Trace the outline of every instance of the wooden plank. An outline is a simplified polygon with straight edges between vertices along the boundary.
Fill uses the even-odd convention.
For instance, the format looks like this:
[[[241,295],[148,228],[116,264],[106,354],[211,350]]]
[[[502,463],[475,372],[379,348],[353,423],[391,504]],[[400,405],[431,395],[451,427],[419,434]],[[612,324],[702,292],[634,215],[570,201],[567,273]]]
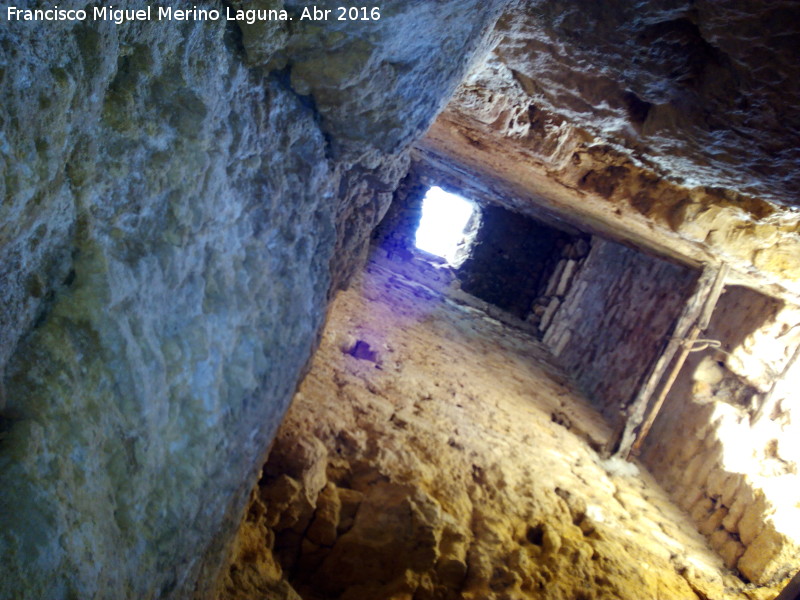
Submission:
[[[650,399],[656,390],[674,357],[691,328],[700,318],[717,279],[718,269],[711,266],[706,266],[697,281],[693,292],[676,320],[664,349],[635,395],[627,410],[627,417],[623,426],[618,428],[606,448],[605,455],[619,454],[627,458],[635,439],[635,430],[642,422]]]
[[[800,572],[798,572],[776,598],[775,600],[800,600]]]
[[[713,286],[704,306],[703,310],[698,321],[697,326],[701,332],[706,330],[710,323],[713,312],[720,297],[723,291],[726,280],[729,273],[729,266],[725,263],[721,263],[716,274]]]
[[[661,387],[655,401],[647,412],[630,450],[625,456],[626,459],[631,453],[638,454],[642,444],[657,416],[665,399],[676,379],[701,330],[699,326],[694,325],[684,341],[666,380]]]
[[[704,304],[703,310],[698,319],[697,324],[693,326],[683,343],[681,351],[675,361],[666,380],[661,387],[655,401],[651,404],[648,412],[637,434],[631,451],[638,452],[657,416],[688,355],[693,349],[694,344],[700,333],[706,329],[710,323],[711,317],[724,287],[729,270],[727,264],[722,264],[716,274],[713,286]]]

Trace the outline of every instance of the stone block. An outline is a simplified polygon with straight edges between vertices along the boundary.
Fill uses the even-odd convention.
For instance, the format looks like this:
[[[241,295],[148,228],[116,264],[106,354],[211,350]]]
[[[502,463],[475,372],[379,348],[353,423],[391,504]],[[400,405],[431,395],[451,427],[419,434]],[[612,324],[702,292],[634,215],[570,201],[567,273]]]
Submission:
[[[324,444],[317,437],[299,437],[288,433],[277,439],[270,454],[270,464],[267,474],[272,475],[287,474],[301,483],[302,491],[311,507],[316,504],[317,496],[327,483],[327,466],[328,452]]]
[[[559,299],[554,296],[550,301],[546,309],[543,314],[539,327],[540,330],[542,331],[546,330],[549,326],[553,317],[561,303]]]
[[[698,462],[702,462],[701,458],[699,458],[699,454],[703,446],[702,439],[692,436],[685,440],[684,439],[680,445],[680,459],[683,464],[690,463],[696,458]],[[682,476],[682,479],[689,482],[691,474],[695,471],[690,472],[688,467]],[[699,463],[695,468],[695,470],[699,467]]]
[[[728,532],[723,529],[718,529],[710,535],[710,542],[712,547],[719,552],[719,551],[729,540],[733,539]]]
[[[572,260],[568,260],[561,276],[555,293],[558,296],[564,296],[569,288],[569,286],[576,269],[577,263]]]
[[[310,526],[307,533],[307,538],[312,542],[320,546],[332,546],[337,538],[337,529],[339,524],[341,509],[341,502],[338,495],[336,486],[329,482],[319,495],[318,498],[317,508]]]
[[[698,501],[704,494],[704,490],[698,487],[681,484],[675,493],[680,507],[688,512]]]
[[[710,496],[720,496],[730,474],[720,467],[716,467],[711,469],[708,475],[706,483],[706,487]]]
[[[728,513],[728,509],[724,506],[718,508],[704,521],[699,525],[699,531],[704,535],[709,536],[721,526],[723,520]]]
[[[276,481],[261,491],[261,497],[266,506],[266,526],[281,530],[291,527],[299,520],[301,512],[305,510],[306,506],[303,500],[301,483],[287,475],[281,475]]]
[[[758,493],[754,502],[746,507],[738,524],[738,531],[742,541],[748,548],[764,528],[766,517],[767,502],[762,493]]]
[[[746,508],[754,501],[752,492],[743,479],[743,483],[739,487],[736,496],[729,506],[728,515],[722,520],[722,526],[730,532],[735,533],[739,532],[739,521],[742,517]]]
[[[687,487],[705,487],[701,485],[696,485],[697,482],[703,483],[698,476],[698,474],[703,467],[705,458],[702,454],[697,453],[689,462],[683,473],[682,479]]]
[[[545,292],[545,296],[551,296],[555,294],[559,283],[561,279],[561,276],[568,261],[562,258],[557,264],[553,274],[549,280],[547,288]]]
[[[721,500],[723,504],[730,507],[734,502],[738,494],[740,489],[744,484],[744,480],[743,476],[737,473],[732,473],[726,480],[721,491]]]
[[[693,505],[690,511],[690,515],[695,523],[699,524],[706,521],[713,510],[714,504],[712,500],[704,496]]]
[[[751,543],[747,544],[747,548],[737,563],[738,570],[752,582],[759,584],[765,584],[780,570],[796,567],[797,558],[795,554],[797,549],[791,545],[785,536],[776,531],[774,525],[770,524],[762,528],[760,533]]]
[[[744,496],[740,495],[734,499],[730,506],[728,514],[723,521],[723,526],[729,531],[733,533],[738,533],[738,524],[744,512],[748,505],[748,499]]]
[[[566,331],[560,338],[556,343],[552,349],[553,355],[557,357],[563,352],[570,340],[572,335],[570,331]]]
[[[588,253],[590,249],[589,243],[584,239],[579,239],[571,245],[571,247],[566,250],[565,253],[568,257],[577,260],[584,258]]]
[[[745,552],[745,546],[738,541],[730,538],[718,551],[724,562],[727,568],[733,569],[737,564],[739,560]]]

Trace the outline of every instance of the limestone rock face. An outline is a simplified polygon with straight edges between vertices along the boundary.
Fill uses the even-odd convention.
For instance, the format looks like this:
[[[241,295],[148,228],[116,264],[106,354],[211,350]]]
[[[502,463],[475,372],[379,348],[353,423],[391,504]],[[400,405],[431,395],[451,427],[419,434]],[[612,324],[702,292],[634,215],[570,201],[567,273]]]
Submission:
[[[182,598],[207,592],[197,579],[216,570],[267,447],[316,342],[330,290],[346,282],[370,230],[379,219],[406,164],[405,147],[428,125],[465,71],[503,2],[436,2],[436,19],[428,2],[410,2],[386,11],[380,21],[248,26],[219,21],[167,22],[5,23],[0,31],[0,274],[3,308],[0,318],[0,369],[3,385],[0,407],[0,554],[3,558],[0,598]],[[299,12],[300,3],[286,2],[287,10]],[[416,44],[400,43],[416,31]]]
[[[797,71],[797,19],[786,16],[797,10],[793,3],[721,2],[609,2],[526,2],[507,12],[497,26],[498,44],[486,62],[474,69],[418,149],[420,159],[489,199],[530,214],[549,213],[586,229],[693,263],[723,260],[731,265],[739,282],[800,299],[800,222],[796,208],[800,179],[797,175],[800,134]]]
[[[497,55],[529,92],[537,107],[552,111],[603,138],[613,140],[643,162],[691,187],[704,186],[728,188],[782,203],[796,204],[800,183],[795,167],[800,159],[800,66],[797,60],[798,38],[797,5],[790,1],[763,3],[749,0],[649,1],[635,3],[604,0],[597,2],[526,2],[505,16],[497,29],[504,36]]]

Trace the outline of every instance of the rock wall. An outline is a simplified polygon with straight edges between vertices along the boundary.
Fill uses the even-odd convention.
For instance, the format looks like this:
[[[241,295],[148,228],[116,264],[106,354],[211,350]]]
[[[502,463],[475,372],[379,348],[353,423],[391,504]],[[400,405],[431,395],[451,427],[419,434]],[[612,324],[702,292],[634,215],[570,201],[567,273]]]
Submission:
[[[3,310],[0,314],[0,370],[3,385],[0,412],[0,554],[3,558],[0,598],[205,598],[269,443],[316,341],[331,291],[348,280],[371,228],[377,223],[407,165],[404,148],[425,130],[479,50],[502,2],[411,2],[386,5],[378,22],[148,22],[4,22],[0,30],[0,276]],[[302,3],[257,2],[259,8],[286,8],[297,19]]]
[[[774,589],[746,585],[726,571],[682,512],[676,509],[647,473],[621,460],[601,461],[590,446],[601,446],[610,432],[531,334],[503,324],[443,292],[432,272],[377,257],[349,290],[337,296],[318,353],[287,414],[240,529],[235,553],[220,586],[220,600],[283,599],[401,600],[420,599],[456,600],[559,599],[566,598],[764,600],[775,596]]]
[[[522,3],[506,14],[497,27],[503,38],[495,56],[524,87],[537,108],[552,112],[621,149],[641,163],[689,187],[726,188],[786,204],[795,204],[800,180],[792,171],[800,156],[799,69],[793,44],[797,41],[796,5],[789,0],[764,3],[738,0],[646,0],[632,4],[615,0],[581,1],[569,5],[538,0]],[[519,131],[522,136],[527,106],[521,106]]]
[[[658,0],[631,5],[618,2],[592,2],[568,6],[527,1],[505,17],[497,30],[504,37],[489,58],[468,75],[450,104],[416,148],[415,157],[460,180],[518,212],[532,214],[544,212],[591,233],[641,247],[658,254],[702,264],[715,257],[730,264],[739,283],[760,288],[797,302],[800,297],[800,222],[794,204],[792,167],[777,157],[795,153],[797,128],[776,126],[771,117],[749,121],[751,126],[763,125],[771,133],[742,139],[744,129],[730,125],[747,117],[747,109],[718,121],[720,113],[729,115],[731,95],[710,92],[720,81],[710,82],[700,95],[690,88],[677,91],[692,97],[689,110],[677,109],[669,101],[639,116],[653,119],[654,130],[646,131],[630,120],[628,102],[639,96],[633,89],[647,79],[652,87],[675,90],[684,87],[663,72],[648,72],[654,62],[675,60],[693,64],[697,58],[684,56],[703,36],[684,47],[674,42],[693,32],[679,29],[697,19],[715,21],[714,30],[733,36],[772,10],[755,3],[742,3],[734,16],[725,7],[717,16],[706,3],[697,14],[683,2],[663,11]],[[636,31],[659,23],[665,28],[656,36],[670,51],[637,63],[653,46],[637,50]],[[760,110],[781,112],[784,102],[793,102],[777,87],[758,100]],[[766,26],[740,47],[783,42],[771,38]],[[739,28],[725,33],[718,20],[733,17]],[[696,120],[701,113],[714,118],[714,130]],[[583,40],[593,38],[604,50],[588,47]],[[732,76],[738,86],[752,75]],[[607,17],[616,24],[608,29],[599,23]],[[765,89],[737,90],[759,96]],[[732,71],[755,58],[747,55]],[[732,70],[723,77],[730,83]],[[596,36],[610,36],[601,42]]]
[[[423,200],[430,187],[428,183],[418,176],[412,162],[412,167],[399,185],[395,192],[393,200],[385,216],[373,232],[372,238],[375,244],[381,247],[388,255],[391,260],[401,261],[410,259],[414,254],[419,252],[416,248],[415,242],[416,232],[421,221]]]
[[[598,238],[593,238],[591,250],[554,316],[543,340],[563,366],[609,423],[616,424],[621,420],[621,412],[633,398],[643,377],[659,352],[689,294],[696,276],[691,270]]]
[[[729,567],[737,569],[745,578],[762,584],[784,578],[800,568],[800,508],[797,503],[800,428],[794,401],[800,369],[791,361],[800,341],[800,310],[744,288],[732,287],[720,299],[714,318],[704,336],[722,342],[720,349],[691,354],[654,425],[644,449],[643,459],[673,497],[691,516]]]

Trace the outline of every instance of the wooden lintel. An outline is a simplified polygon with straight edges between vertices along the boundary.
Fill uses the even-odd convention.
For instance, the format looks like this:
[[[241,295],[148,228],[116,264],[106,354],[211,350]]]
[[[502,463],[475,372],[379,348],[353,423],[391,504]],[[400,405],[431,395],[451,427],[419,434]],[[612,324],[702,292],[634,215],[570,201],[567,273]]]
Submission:
[[[628,458],[636,438],[636,431],[643,422],[651,399],[657,390],[678,351],[692,334],[696,337],[701,324],[707,326],[717,300],[722,291],[727,273],[727,266],[706,266],[697,281],[694,290],[678,316],[660,355],[635,395],[627,410],[627,418],[624,426],[618,429],[606,449],[606,455],[615,454]],[[673,381],[683,361],[678,359],[669,375]],[[651,424],[655,416],[651,410]]]

